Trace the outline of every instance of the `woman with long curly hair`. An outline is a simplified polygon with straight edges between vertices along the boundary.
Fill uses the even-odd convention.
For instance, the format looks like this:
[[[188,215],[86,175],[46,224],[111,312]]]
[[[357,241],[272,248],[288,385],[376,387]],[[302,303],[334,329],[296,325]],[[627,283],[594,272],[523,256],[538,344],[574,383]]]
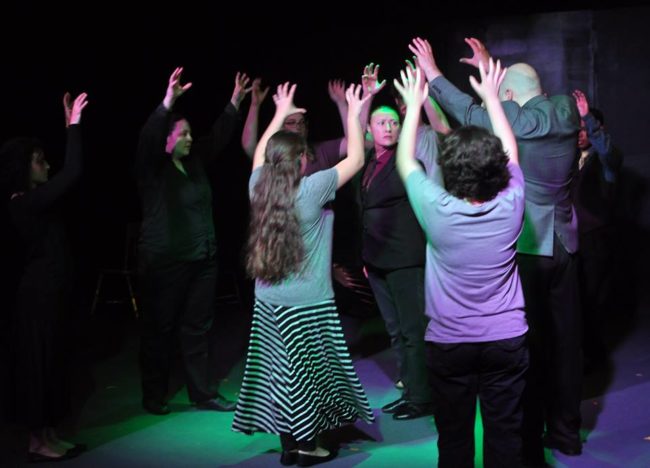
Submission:
[[[282,447],[281,463],[306,466],[332,459],[336,454],[316,445],[316,435],[361,418],[370,423],[374,419],[367,398],[352,365],[336,310],[331,280],[332,212],[322,207],[334,199],[336,190],[350,180],[363,166],[363,139],[359,115],[367,99],[360,99],[360,87],[351,86],[346,93],[348,105],[348,156],[332,168],[304,177],[307,151],[306,143],[300,135],[280,130],[287,115],[306,112],[293,106],[296,85],[285,84],[278,86],[275,96],[276,113],[255,150],[249,188],[251,199],[251,219],[247,263],[248,273],[256,279],[254,314],[245,373],[233,423],[233,430],[246,433],[260,431],[279,435]]]
[[[85,92],[81,94],[71,103],[67,92],[63,101],[66,113],[67,143],[64,166],[50,181],[48,164],[41,143],[34,138],[15,138],[6,142],[0,149],[0,183],[3,201],[7,203],[12,225],[20,246],[22,269],[17,288],[13,310],[13,329],[15,364],[15,414],[18,423],[30,431],[28,460],[32,462],[59,461],[78,455],[85,447],[59,439],[56,429],[70,407],[69,381],[65,351],[66,312],[68,308],[72,283],[70,255],[61,208],[61,201],[82,175],[82,152],[80,123],[82,111],[87,104]]]

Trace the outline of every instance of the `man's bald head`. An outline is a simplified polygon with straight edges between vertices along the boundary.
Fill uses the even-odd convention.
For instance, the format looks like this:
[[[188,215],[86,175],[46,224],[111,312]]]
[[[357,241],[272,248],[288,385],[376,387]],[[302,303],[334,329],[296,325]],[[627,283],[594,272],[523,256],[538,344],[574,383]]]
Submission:
[[[527,101],[536,96],[542,94],[542,91],[539,77],[535,69],[526,63],[518,63],[509,67],[499,90],[499,96],[501,100],[513,100],[523,106]]]

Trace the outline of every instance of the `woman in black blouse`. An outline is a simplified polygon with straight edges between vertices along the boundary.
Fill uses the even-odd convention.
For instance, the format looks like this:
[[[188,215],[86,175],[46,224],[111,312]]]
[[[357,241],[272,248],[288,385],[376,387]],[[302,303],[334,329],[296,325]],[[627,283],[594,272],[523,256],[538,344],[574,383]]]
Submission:
[[[30,430],[29,461],[45,461],[69,458],[78,454],[84,448],[59,439],[55,429],[69,408],[69,385],[64,352],[64,322],[71,285],[71,263],[61,211],[61,200],[82,174],[82,153],[80,123],[82,112],[87,104],[85,93],[80,94],[70,105],[70,96],[66,93],[64,105],[66,111],[67,141],[64,168],[50,180],[49,169],[41,144],[33,138],[15,138],[5,143],[0,150],[0,170],[4,201],[8,206],[13,227],[19,240],[23,261],[14,307],[14,328],[16,367],[16,415],[19,422]]]
[[[238,111],[241,102],[247,92],[248,76],[237,73],[232,97],[205,137],[194,140],[189,122],[184,118],[172,112],[176,100],[190,88],[191,83],[181,84],[182,68],[177,68],[170,76],[164,100],[149,117],[141,132],[135,165],[135,172],[142,211],[142,221],[138,250],[142,312],[140,362],[142,381],[142,405],[147,412],[158,415],[170,413],[167,403],[169,374],[174,342],[178,335],[184,365],[189,399],[199,409],[233,411],[235,404],[220,395],[211,387],[209,379],[208,335],[215,311],[215,290],[217,278],[216,241],[212,212],[212,194],[206,168],[215,161],[227,144],[239,120]]]

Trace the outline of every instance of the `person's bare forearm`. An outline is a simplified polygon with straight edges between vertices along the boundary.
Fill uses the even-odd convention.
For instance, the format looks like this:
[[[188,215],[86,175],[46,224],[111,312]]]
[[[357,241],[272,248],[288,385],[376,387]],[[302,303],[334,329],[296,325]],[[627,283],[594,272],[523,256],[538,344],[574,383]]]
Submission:
[[[251,103],[242,132],[241,142],[243,150],[249,157],[253,157],[258,140],[259,109],[257,105]]]

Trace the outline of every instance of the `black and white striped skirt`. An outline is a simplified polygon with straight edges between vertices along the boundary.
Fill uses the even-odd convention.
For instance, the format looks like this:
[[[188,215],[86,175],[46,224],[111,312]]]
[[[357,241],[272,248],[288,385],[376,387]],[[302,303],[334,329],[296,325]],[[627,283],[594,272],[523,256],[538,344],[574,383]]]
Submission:
[[[351,362],[334,301],[330,300],[304,306],[289,307],[273,305],[256,300],[245,371],[232,426],[234,431],[249,433],[261,431],[274,434],[289,433],[299,441],[308,441],[323,431],[339,427],[360,418],[370,423],[375,419],[366,396]]]

